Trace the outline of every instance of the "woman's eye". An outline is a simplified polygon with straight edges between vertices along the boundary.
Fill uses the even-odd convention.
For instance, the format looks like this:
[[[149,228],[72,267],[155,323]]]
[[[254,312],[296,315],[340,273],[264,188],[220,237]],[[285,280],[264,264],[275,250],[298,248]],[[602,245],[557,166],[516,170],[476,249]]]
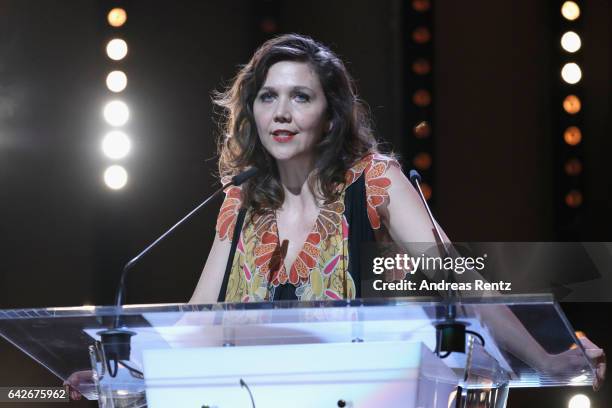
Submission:
[[[260,94],[259,99],[263,102],[268,102],[272,100],[274,95],[272,93],[268,92],[263,92],[265,93]]]
[[[299,102],[308,102],[310,101],[310,97],[306,94],[302,93],[298,93],[295,95],[295,99]]]

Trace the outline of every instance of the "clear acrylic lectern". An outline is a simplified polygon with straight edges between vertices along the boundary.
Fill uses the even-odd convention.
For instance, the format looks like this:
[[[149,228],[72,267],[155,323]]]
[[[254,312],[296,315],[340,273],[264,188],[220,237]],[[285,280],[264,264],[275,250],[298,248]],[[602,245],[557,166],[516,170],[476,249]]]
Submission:
[[[259,407],[470,407],[504,407],[509,387],[529,387],[591,385],[594,378],[594,369],[558,304],[548,295],[465,299],[455,302],[456,319],[479,336],[469,334],[464,353],[436,354],[436,324],[444,320],[448,304],[429,298],[368,299],[348,301],[294,302],[195,305],[185,304],[141,305],[35,309],[0,310],[0,335],[63,380],[76,375],[82,380],[78,388],[85,397],[98,400],[101,407]],[[113,326],[116,316],[120,316],[121,327],[133,333],[125,346],[129,355],[109,365],[107,349],[100,342],[100,332]],[[524,356],[540,355],[532,361]]]

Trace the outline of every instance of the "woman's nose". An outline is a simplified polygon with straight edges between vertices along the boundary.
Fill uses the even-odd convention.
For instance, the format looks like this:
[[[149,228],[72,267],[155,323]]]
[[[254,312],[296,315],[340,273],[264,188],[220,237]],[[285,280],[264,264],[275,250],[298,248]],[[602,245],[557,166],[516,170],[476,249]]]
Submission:
[[[277,103],[276,109],[274,113],[274,120],[277,122],[286,123],[291,121],[291,117],[290,108],[287,101],[282,99]]]

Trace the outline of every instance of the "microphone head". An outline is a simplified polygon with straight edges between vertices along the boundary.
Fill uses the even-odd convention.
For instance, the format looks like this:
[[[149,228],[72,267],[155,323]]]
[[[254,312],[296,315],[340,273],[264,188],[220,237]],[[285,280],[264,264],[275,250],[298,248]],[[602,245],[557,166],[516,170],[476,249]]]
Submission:
[[[421,177],[417,170],[413,169],[409,171],[409,178],[412,183],[414,183],[416,179],[416,181],[421,182]]]
[[[259,172],[258,168],[254,167],[252,167],[240,173],[232,178],[231,184],[237,186],[241,185],[243,183],[250,178],[254,176]]]

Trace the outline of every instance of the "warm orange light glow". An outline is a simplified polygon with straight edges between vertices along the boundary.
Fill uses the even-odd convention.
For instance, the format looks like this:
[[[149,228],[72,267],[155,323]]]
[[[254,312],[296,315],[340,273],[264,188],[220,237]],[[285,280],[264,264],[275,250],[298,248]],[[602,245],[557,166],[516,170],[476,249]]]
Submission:
[[[432,196],[432,190],[430,186],[426,183],[422,182],[420,185],[421,187],[421,189],[426,200],[430,200]]]
[[[420,12],[424,12],[430,9],[431,5],[430,1],[428,0],[413,0],[412,2],[412,6],[415,11]]]
[[[428,43],[431,38],[431,34],[428,28],[426,27],[418,27],[413,31],[412,36],[412,38],[415,43],[420,44]]]
[[[431,127],[427,121],[422,121],[416,125],[413,130],[414,130],[414,134],[417,138],[421,138],[420,139],[429,137],[431,133]]]
[[[431,155],[425,152],[421,152],[416,155],[413,159],[413,163],[416,168],[420,170],[426,170],[430,168],[432,163],[432,159]]]
[[[565,197],[565,201],[566,205],[572,208],[576,208],[580,206],[583,202],[583,197],[581,192],[577,190],[571,190],[571,191],[567,193]]]
[[[417,74],[418,75],[425,75],[429,73],[431,69],[431,65],[430,65],[429,61],[423,58],[419,58],[413,62],[412,67],[413,72]]]
[[[575,126],[570,126],[565,130],[564,135],[564,141],[568,144],[573,146],[577,145],[581,142],[582,136],[581,132],[579,128]]]
[[[563,102],[563,107],[566,112],[570,114],[574,114],[578,113],[581,109],[581,102],[579,98],[575,95],[570,95],[566,96]]]
[[[112,8],[114,9],[110,10],[107,16],[107,20],[110,25],[114,27],[119,27],[123,25],[124,25],[127,20],[127,15],[126,11],[122,8]]]
[[[582,165],[579,159],[575,158],[570,158],[565,162],[564,169],[566,174],[570,176],[575,176],[579,175],[582,171]]]
[[[415,92],[413,96],[413,103],[418,106],[421,107],[425,107],[431,104],[431,96],[430,92],[424,89],[420,89]]]

